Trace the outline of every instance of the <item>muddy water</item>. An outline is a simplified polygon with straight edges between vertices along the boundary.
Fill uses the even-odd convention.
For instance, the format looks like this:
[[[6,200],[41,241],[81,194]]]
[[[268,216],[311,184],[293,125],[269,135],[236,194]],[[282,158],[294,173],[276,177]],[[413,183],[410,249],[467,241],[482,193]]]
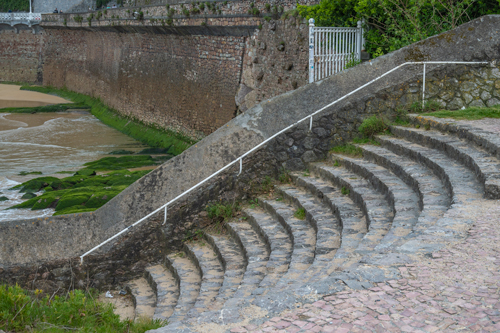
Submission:
[[[53,210],[37,211],[14,209],[16,210],[3,210],[6,208],[21,202],[22,194],[8,189],[17,184],[42,175],[19,176],[20,171],[41,171],[46,176],[66,177],[70,174],[55,174],[60,171],[72,171],[80,169],[84,163],[92,161],[108,156],[110,151],[123,149],[137,151],[145,148],[146,146],[123,134],[103,124],[96,118],[87,112],[76,111],[74,112],[26,114],[14,114],[0,113],[0,196],[9,197],[9,201],[0,201],[0,222],[14,219],[46,216],[52,214]]]

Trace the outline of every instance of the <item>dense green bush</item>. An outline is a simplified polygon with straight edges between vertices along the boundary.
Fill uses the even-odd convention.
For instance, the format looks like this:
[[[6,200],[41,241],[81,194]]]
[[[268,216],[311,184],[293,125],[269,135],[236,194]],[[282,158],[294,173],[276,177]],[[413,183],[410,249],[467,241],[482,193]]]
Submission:
[[[322,0],[318,5],[310,6],[298,6],[300,15],[308,19],[314,18],[317,26],[346,26],[355,27],[358,20],[365,19],[365,28],[366,50],[374,56],[378,56],[395,50],[439,33],[452,29],[461,24],[483,15],[500,13],[500,0]]]
[[[29,1],[25,0],[3,0],[1,1],[0,2],[0,12],[7,12],[8,10],[17,11],[29,11]]]

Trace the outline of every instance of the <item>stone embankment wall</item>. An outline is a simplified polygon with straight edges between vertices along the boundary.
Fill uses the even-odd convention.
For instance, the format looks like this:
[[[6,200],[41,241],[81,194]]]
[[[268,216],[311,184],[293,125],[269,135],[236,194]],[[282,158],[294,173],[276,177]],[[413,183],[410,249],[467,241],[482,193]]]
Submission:
[[[142,226],[147,230],[139,228],[117,242],[104,248],[100,255],[89,259],[72,281],[66,274],[61,278],[60,268],[69,271],[69,257],[76,263],[75,257],[167,202],[277,132],[397,66],[407,61],[487,61],[488,65],[428,65],[428,89],[434,89],[432,95],[441,101],[457,105],[456,97],[466,103],[469,94],[473,98],[469,103],[493,103],[498,93],[499,78],[500,36],[495,32],[500,22],[500,16],[492,15],[469,22],[452,31],[428,39],[350,69],[317,83],[307,85],[254,106],[197,144],[141,179],[94,213],[90,213],[0,224],[0,279],[11,281],[40,272],[46,272],[46,282],[65,286],[71,283],[101,286],[123,280],[127,270],[138,272],[137,267],[145,264],[140,249],[151,256],[147,260],[159,259],[178,244],[188,229],[201,227],[203,221],[198,215],[210,200],[245,198],[251,188],[263,180],[264,175],[276,175],[281,166],[294,171],[305,167],[305,163],[323,158],[332,146],[345,142],[357,134],[357,128],[365,118],[374,115],[393,117],[398,107],[421,99],[422,65],[406,66],[336,104],[331,105],[314,118],[311,132],[308,120],[277,137],[260,150],[243,161],[243,173],[238,176],[237,164],[169,207],[169,217],[165,226],[160,226],[163,219],[162,210]],[[27,266],[16,268],[20,263]]]
[[[20,25],[13,27],[6,25],[0,25],[0,81],[25,82],[42,84],[43,74],[42,62],[44,42],[44,31],[38,27],[30,28],[28,26]]]
[[[89,8],[95,8],[96,0],[33,0],[33,12],[40,13],[52,13],[55,8],[64,12],[83,12],[88,11]]]
[[[240,77],[244,45],[244,37],[220,36],[185,36],[145,33],[146,34],[59,29],[46,29],[46,38],[44,56],[44,84],[68,89],[93,96],[99,97],[122,114],[150,124],[198,138],[214,131],[234,117],[235,107],[234,98]]]

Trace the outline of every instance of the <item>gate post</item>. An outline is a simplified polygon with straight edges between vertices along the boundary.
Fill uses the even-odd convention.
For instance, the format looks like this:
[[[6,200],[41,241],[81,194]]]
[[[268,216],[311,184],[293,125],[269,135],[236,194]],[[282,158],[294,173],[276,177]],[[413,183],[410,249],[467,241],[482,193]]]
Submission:
[[[309,83],[313,83],[315,81],[314,74],[314,30],[315,24],[314,26],[315,21],[312,17],[310,20],[309,18]]]

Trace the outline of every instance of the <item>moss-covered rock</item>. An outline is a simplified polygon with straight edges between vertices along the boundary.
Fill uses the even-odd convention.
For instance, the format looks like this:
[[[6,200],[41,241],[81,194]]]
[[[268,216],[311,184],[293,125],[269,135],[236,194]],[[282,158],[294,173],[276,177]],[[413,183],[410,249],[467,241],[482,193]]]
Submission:
[[[51,186],[46,187],[44,188],[44,192],[50,192],[54,190]]]
[[[85,168],[80,170],[75,173],[75,176],[79,175],[84,176],[92,176],[96,175],[96,171],[94,170]]]
[[[39,191],[53,182],[57,180],[58,180],[58,178],[52,177],[39,177],[15,186],[10,189],[20,189],[20,192],[35,192]]]
[[[50,194],[45,194],[37,198],[31,199],[28,201],[35,200],[35,202],[32,207],[31,209],[33,210],[37,210],[49,208],[53,208],[57,203],[59,199],[59,197],[53,193],[48,193]]]
[[[31,199],[37,197],[37,195],[33,193],[26,193],[20,198],[23,199]]]
[[[95,210],[95,208],[88,208],[84,206],[74,206],[63,209],[54,213],[53,216],[69,214],[80,213],[87,212],[91,212]]]
[[[77,195],[67,195],[62,197],[58,202],[56,207],[55,208],[56,212],[66,208],[74,206],[81,206],[85,204],[88,200],[90,197],[90,195],[79,194],[81,195],[75,194]]]
[[[8,198],[4,196],[0,196],[0,201],[5,201],[10,200]]]

